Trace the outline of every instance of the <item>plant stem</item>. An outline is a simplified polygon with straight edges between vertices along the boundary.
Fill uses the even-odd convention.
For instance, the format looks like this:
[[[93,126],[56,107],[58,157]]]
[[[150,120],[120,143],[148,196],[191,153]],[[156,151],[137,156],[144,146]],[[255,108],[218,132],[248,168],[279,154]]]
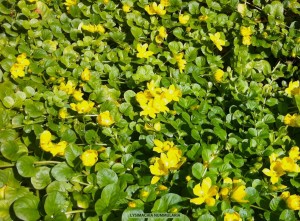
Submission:
[[[0,165],[0,168],[7,168],[14,167],[16,165],[14,164],[7,164],[5,165]]]
[[[76,210],[65,212],[66,215],[70,214],[83,213],[89,211],[87,210],[81,209],[83,210]]]
[[[34,164],[39,165],[43,165],[54,164],[58,164],[62,162],[56,161],[36,161],[38,162],[34,162]]]
[[[251,207],[265,211],[267,211],[267,210],[258,206],[252,205],[249,206]]]

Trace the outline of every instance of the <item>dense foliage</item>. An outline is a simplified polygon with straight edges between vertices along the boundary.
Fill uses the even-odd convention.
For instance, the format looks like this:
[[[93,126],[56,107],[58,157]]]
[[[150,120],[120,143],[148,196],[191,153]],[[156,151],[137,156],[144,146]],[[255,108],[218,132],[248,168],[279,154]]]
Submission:
[[[299,61],[300,53],[300,3],[296,0],[255,0],[251,1],[227,0],[121,0],[41,0],[2,0],[0,4],[0,142],[1,146],[0,167],[0,220],[88,220],[145,220],[129,218],[134,213],[181,213],[177,221],[250,220],[298,220],[300,213],[299,143],[300,109]],[[154,218],[151,220],[167,220],[167,218]]]

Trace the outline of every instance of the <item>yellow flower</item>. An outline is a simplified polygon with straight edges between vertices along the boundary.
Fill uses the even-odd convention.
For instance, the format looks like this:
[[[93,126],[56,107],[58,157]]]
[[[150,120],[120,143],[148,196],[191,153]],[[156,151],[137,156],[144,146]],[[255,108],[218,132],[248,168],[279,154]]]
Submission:
[[[242,219],[239,214],[240,213],[235,212],[233,213],[225,213],[224,217],[224,221],[242,221]]]
[[[143,45],[139,43],[137,45],[137,52],[138,50],[137,57],[140,58],[147,58],[153,55],[154,53],[155,52],[149,51],[147,51],[148,45],[147,43],[143,44]]]
[[[76,101],[82,101],[83,100],[82,96],[85,95],[80,91],[82,90],[75,90],[73,93],[73,97],[74,97]]]
[[[83,25],[81,26],[82,30],[83,30],[93,33],[95,32],[95,25],[87,24],[89,25]]]
[[[51,143],[51,138],[52,136],[50,131],[46,130],[47,131],[43,131],[40,136],[40,145],[42,148],[43,149],[47,149],[49,144]]]
[[[26,0],[29,1],[31,3],[36,2],[36,0]]]
[[[241,26],[240,31],[240,32],[243,37],[252,35],[251,27],[249,27]]]
[[[80,159],[81,159],[84,166],[88,166],[89,167],[93,166],[98,160],[98,152],[95,150],[86,150],[85,153],[84,151],[80,157]]]
[[[105,5],[109,3],[110,0],[103,0],[103,2]]]
[[[289,152],[289,157],[296,161],[300,159],[299,153],[300,155],[299,151],[299,147],[295,146],[291,148]]]
[[[97,122],[102,126],[109,126],[113,124],[114,122],[114,121],[109,111],[107,111],[100,113],[97,117]]]
[[[155,41],[160,44],[160,42],[161,44],[166,37],[167,37],[167,33],[165,27],[162,26],[158,29],[159,33],[155,38]]]
[[[185,25],[183,24],[187,24],[190,18],[190,17],[187,13],[187,15],[180,14],[179,17],[179,23]]]
[[[182,72],[185,68],[186,63],[187,63],[185,59],[183,59],[184,53],[182,52],[178,54],[174,56],[174,57],[178,64],[178,67],[181,73],[182,73]]]
[[[19,55],[18,55],[17,59],[17,63],[23,66],[29,66],[30,62],[27,58],[26,60],[26,55],[27,54],[23,53]]]
[[[91,77],[91,73],[89,69],[87,68],[85,68],[83,72],[81,74],[81,79],[84,81],[89,81]]]
[[[23,77],[25,76],[24,67],[24,66],[17,63],[16,63],[14,64],[13,64],[10,70],[12,77],[15,79],[19,77]]]
[[[130,202],[128,202],[128,206],[131,208],[135,208],[136,207],[136,203],[132,201]]]
[[[75,104],[76,103],[71,103],[70,105],[72,110],[76,111],[80,114],[85,113],[87,113],[92,110],[93,106],[94,106],[94,102],[84,100],[79,103]]]
[[[160,131],[161,130],[161,126],[160,122],[156,122],[158,123],[154,123],[154,127],[155,131]]]
[[[186,181],[188,182],[192,179],[191,176],[189,176],[189,175],[185,177]]]
[[[284,118],[284,124],[285,124],[289,126],[295,127],[299,127],[300,123],[300,118],[298,114],[292,114],[294,115],[287,114]]]
[[[60,87],[59,85],[59,90],[63,91],[70,95],[74,93],[76,86],[74,82],[69,80],[66,85],[64,82],[61,82]]]
[[[54,156],[58,155],[60,156],[64,156],[65,152],[65,148],[67,147],[67,142],[65,141],[61,141],[57,144],[55,144],[51,147],[53,148],[50,148],[49,152]]]
[[[162,191],[169,189],[167,187],[163,185],[159,185],[158,188],[161,192]]]
[[[171,147],[167,152],[168,153],[161,153],[161,160],[166,168],[169,170],[178,170],[180,166],[184,163],[185,159],[185,158],[182,157],[182,151],[175,147]]]
[[[224,71],[220,69],[218,69],[214,74],[214,79],[215,79],[217,83],[221,83],[223,79],[224,73]]]
[[[156,139],[153,141],[156,146],[153,148],[153,152],[154,151],[158,153],[162,153],[167,151],[171,148],[174,147],[174,143],[169,141],[163,142],[159,140]]]
[[[218,192],[218,187],[214,185],[215,186],[212,186],[212,182],[210,178],[208,177],[207,177],[202,181],[201,185],[199,184],[196,185],[193,189],[193,193],[197,196],[199,197],[191,199],[190,198],[190,202],[196,204],[196,205],[200,205],[205,202],[208,206],[214,206],[215,204],[215,198],[212,197],[215,196],[216,196]]]
[[[208,18],[208,16],[206,15],[202,15],[197,18],[201,21],[206,21]]]
[[[289,196],[286,201],[288,208],[292,210],[300,210],[300,196],[299,196],[295,194],[290,196]]]
[[[289,172],[295,172],[299,173],[300,171],[300,169],[298,165],[294,160],[295,159],[293,159],[289,157],[283,157],[281,161],[283,170]]]
[[[143,189],[140,193],[141,197],[143,198],[147,198],[148,197],[150,193],[148,191],[144,190]]]
[[[152,98],[150,93],[147,93],[148,91],[144,92],[138,92],[136,95],[136,99],[140,105],[146,105],[150,100]]]
[[[161,16],[165,15],[166,14],[166,10],[164,8],[163,4],[156,5],[158,4],[155,2],[152,3],[152,4],[144,6],[146,7],[144,8],[149,15],[153,15],[157,14]]]
[[[59,114],[59,118],[63,119],[67,118],[68,114],[67,109],[65,108],[61,108],[59,111],[58,116]]]
[[[231,190],[230,198],[232,201],[240,203],[244,203],[248,202],[248,200],[244,200],[245,196],[246,198],[246,193],[245,189],[246,189],[245,185],[237,185],[237,187],[236,185],[232,191]]]
[[[285,173],[282,167],[282,163],[279,161],[274,161],[276,162],[272,162],[270,166],[270,169],[264,168],[262,172],[266,175],[271,177],[271,183],[274,184],[278,182],[280,177],[285,174]]]
[[[290,196],[290,192],[289,191],[285,191],[281,193],[283,194],[280,195],[281,198],[285,200],[289,198]]]
[[[145,105],[141,105],[141,108],[144,110],[140,112],[140,116],[147,116],[147,115],[151,117],[151,118],[155,118],[156,117],[156,113],[157,114],[160,112],[156,110],[153,106],[153,99],[152,99]]]
[[[294,81],[296,82],[290,81],[289,84],[288,88],[285,89],[285,93],[290,96],[292,95],[296,95],[298,91],[297,89],[299,89],[299,81]]]
[[[153,176],[151,180],[151,184],[155,184],[160,180],[160,176]]]
[[[99,25],[95,25],[95,32],[97,32],[103,34],[105,33],[105,29],[103,25],[101,24],[97,24]]]
[[[149,167],[150,169],[151,174],[157,176],[163,176],[168,175],[168,169],[160,158],[156,157],[154,158],[155,162],[155,163]]]
[[[153,105],[153,107],[156,111],[157,112],[164,112],[169,111],[169,109],[166,105],[165,101],[159,96],[155,96],[153,102],[152,107]]]
[[[157,14],[161,16],[162,16],[166,14],[166,10],[165,10],[163,5],[161,4],[157,5],[154,1],[154,3],[152,3],[153,9],[155,10],[156,14]]]
[[[77,0],[65,0],[67,1],[63,4],[66,5],[67,10],[69,11],[70,7],[77,4]]]
[[[221,35],[218,31],[217,34],[216,32],[213,36],[213,34],[209,34],[211,41],[213,41],[213,42],[220,51],[222,51],[222,46],[226,45],[225,44],[225,40],[220,39]]]
[[[146,5],[145,8],[144,8],[149,15],[155,15],[156,13],[156,12],[153,7],[152,4],[150,5]]]
[[[161,88],[157,88],[155,84],[154,80],[151,80],[151,81],[147,83],[148,92],[150,92],[151,96],[154,97],[157,95],[162,91]]]
[[[122,10],[126,13],[130,12],[131,8],[128,4],[125,3],[122,7]]]
[[[170,6],[170,4],[169,0],[160,0],[160,4],[165,7]]]
[[[251,45],[251,36],[244,36],[242,40],[243,45],[247,45],[247,46]]]
[[[179,101],[179,99],[182,95],[181,91],[180,90],[175,88],[175,85],[171,84],[173,85],[170,85],[168,89],[163,88],[163,91],[162,96],[164,100],[165,98],[168,103],[172,101]]]

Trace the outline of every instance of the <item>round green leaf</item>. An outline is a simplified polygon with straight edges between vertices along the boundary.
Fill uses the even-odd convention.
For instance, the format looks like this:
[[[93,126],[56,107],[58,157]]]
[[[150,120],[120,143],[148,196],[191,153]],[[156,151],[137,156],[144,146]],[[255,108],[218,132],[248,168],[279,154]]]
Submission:
[[[38,159],[32,156],[21,156],[17,161],[16,166],[19,174],[24,177],[31,177],[35,176],[36,172],[37,172],[37,168],[34,166],[34,162],[38,161],[36,160]]]
[[[108,185],[109,184],[116,183],[118,181],[118,177],[116,173],[113,170],[105,168],[101,168],[97,173],[97,183],[100,187],[101,188]]]
[[[31,182],[35,189],[44,189],[51,181],[50,172],[50,168],[46,167],[41,167],[37,168],[37,171],[34,177],[31,177]]]
[[[192,173],[194,177],[200,180],[202,179],[204,174],[205,168],[202,163],[195,163],[192,167]]]
[[[48,194],[46,199],[45,202],[44,207],[46,214],[51,215],[61,212],[63,212],[67,210],[69,203],[65,197],[61,192],[52,192]]]
[[[14,161],[18,160],[19,157],[27,153],[28,151],[27,147],[22,143],[21,142],[13,141],[7,141],[1,145],[1,152],[4,157],[9,160]]]
[[[51,175],[58,181],[68,181],[71,177],[75,175],[75,173],[72,168],[68,166],[65,162],[63,162],[54,166],[51,171]]]
[[[28,195],[17,199],[14,203],[13,208],[15,213],[18,218],[23,220],[26,221],[35,221],[39,219],[40,218],[40,214],[38,209],[39,199],[39,198],[33,195]]]

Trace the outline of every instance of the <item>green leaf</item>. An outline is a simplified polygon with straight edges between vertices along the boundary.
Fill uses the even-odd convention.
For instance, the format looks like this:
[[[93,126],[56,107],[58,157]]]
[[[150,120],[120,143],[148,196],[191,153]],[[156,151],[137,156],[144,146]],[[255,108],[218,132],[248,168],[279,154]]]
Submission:
[[[294,221],[298,220],[296,219],[294,211],[287,209],[285,209],[285,211],[284,209],[280,215],[279,220],[282,221]]]
[[[168,208],[169,210],[172,206],[177,204],[182,201],[182,199],[180,195],[172,193],[167,193],[169,194],[164,195],[159,199],[155,201],[154,205],[151,211],[154,212],[168,212]]]
[[[41,102],[34,102],[31,100],[26,100],[24,103],[25,107],[25,111],[30,117],[35,118],[42,116],[44,112],[44,104]]]
[[[137,69],[136,74],[133,74],[132,77],[134,81],[138,84],[138,83],[151,80],[154,75],[153,67],[149,65],[144,65],[146,66],[139,66]]]
[[[119,186],[118,183],[114,183],[106,186],[104,188],[101,194],[101,198],[98,200],[97,201],[95,205],[95,210],[98,215],[103,215],[108,213],[113,209],[118,207],[118,206],[126,196],[127,194],[121,191]]]
[[[198,48],[190,47],[185,51],[185,57],[187,62],[189,62],[194,61],[197,57],[197,49]]]
[[[220,139],[224,141],[225,139],[226,141],[227,135],[227,134],[225,130],[220,127],[214,127],[214,132]]]
[[[27,147],[22,143],[19,141],[6,141],[8,142],[4,142],[1,146],[1,152],[4,157],[9,160],[14,161],[18,160],[20,156],[21,156],[27,153],[28,151]]]
[[[24,177],[32,177],[36,175],[37,170],[34,164],[37,160],[37,158],[33,156],[21,156],[17,161],[16,166],[19,174]]]
[[[81,155],[83,151],[82,152],[82,148],[74,144],[71,144],[67,145],[67,146],[65,150],[65,157],[68,164],[72,167],[75,167],[73,166],[77,164],[76,163],[80,162],[79,156]]]
[[[192,15],[194,14],[198,15],[200,12],[200,6],[199,8],[200,4],[199,3],[195,1],[190,1],[188,5],[189,11]]]
[[[63,162],[54,166],[51,171],[51,175],[58,181],[69,181],[75,174],[75,173],[72,168],[68,166],[65,162]]]
[[[39,190],[40,189],[44,189],[51,181],[50,172],[50,168],[46,167],[41,167],[37,168],[37,171],[34,177],[31,177],[31,182],[34,188]]]
[[[242,156],[236,154],[231,153],[227,154],[224,158],[224,162],[226,163],[230,163],[234,165],[235,167],[239,167],[238,168],[243,166],[244,164],[244,160]]]
[[[62,140],[69,142],[67,143],[72,143],[76,141],[77,137],[75,132],[71,129],[69,129],[65,130],[62,134],[61,139],[62,137]]]
[[[200,216],[197,220],[198,221],[215,221],[216,220],[215,217],[209,214],[204,214]]]
[[[117,183],[118,181],[118,177],[116,173],[113,170],[105,168],[101,168],[97,173],[97,183],[100,187],[101,188],[106,186],[110,184]]]
[[[276,197],[271,200],[269,205],[271,210],[276,211],[280,203],[281,200],[282,202],[282,198],[280,197]]]
[[[16,215],[19,219],[27,221],[35,221],[39,219],[40,217],[39,209],[38,208],[39,202],[39,198],[33,195],[27,195],[16,200],[13,205],[13,208]]]
[[[139,28],[140,27],[132,26],[134,27],[130,27],[132,28],[130,29],[132,34],[136,40],[137,39],[138,39],[143,36],[143,29]]]
[[[3,105],[7,108],[10,108],[14,106],[15,102],[15,101],[11,96],[7,96],[3,99],[2,103],[3,101]]]
[[[52,193],[48,193],[48,194],[45,201],[44,207],[46,214],[51,215],[61,212],[65,212],[67,210],[69,203],[65,197],[61,192],[50,192]]]
[[[193,176],[199,180],[201,180],[203,177],[204,173],[206,169],[203,165],[202,163],[195,163],[192,167],[192,172]]]

